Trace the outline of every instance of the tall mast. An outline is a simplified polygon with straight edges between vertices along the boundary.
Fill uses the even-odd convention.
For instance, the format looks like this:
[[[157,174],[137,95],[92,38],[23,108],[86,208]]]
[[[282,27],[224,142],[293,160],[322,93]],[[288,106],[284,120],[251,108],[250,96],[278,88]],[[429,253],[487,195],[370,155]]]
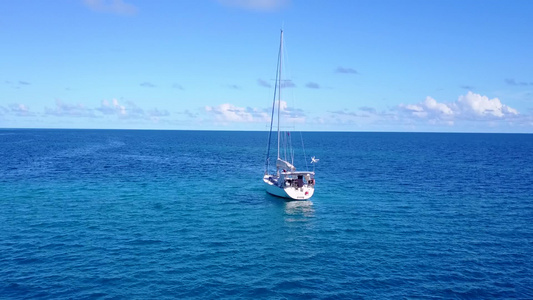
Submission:
[[[281,98],[281,82],[282,62],[283,42],[283,30],[281,30],[280,39],[280,52],[279,56],[278,83],[279,87],[278,94],[278,107],[277,134],[278,140],[277,157],[279,160],[280,156],[280,118]]]
[[[278,93],[278,89],[282,88],[280,87],[278,83],[280,74],[281,74],[280,66],[281,58],[282,42],[280,41],[277,64],[275,84],[274,87],[274,92],[272,104],[272,108],[271,117],[270,128],[268,138],[267,149],[267,153],[265,163],[265,174],[267,174],[268,173],[270,157],[270,152],[271,140],[272,130],[274,118],[276,99],[276,97]],[[279,144],[279,113],[278,115],[278,146]],[[278,148],[278,153],[277,157],[279,158],[279,145]]]

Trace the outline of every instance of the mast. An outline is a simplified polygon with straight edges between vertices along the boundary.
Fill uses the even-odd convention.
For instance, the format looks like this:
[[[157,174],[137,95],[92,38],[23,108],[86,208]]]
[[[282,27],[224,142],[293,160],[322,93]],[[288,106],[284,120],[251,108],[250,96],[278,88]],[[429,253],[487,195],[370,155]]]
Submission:
[[[282,62],[283,41],[283,30],[281,30],[280,37],[279,63],[278,76],[278,83],[279,87],[278,94],[278,110],[277,131],[278,145],[277,150],[277,159],[281,158],[280,157],[280,118],[281,98],[281,82]]]
[[[267,152],[265,164],[265,174],[269,173],[268,172],[270,159],[270,152],[271,140],[272,130],[274,118],[276,99],[277,94],[279,89],[281,89],[281,85],[277,83],[280,81],[281,69],[282,42],[282,35],[280,40],[280,44],[278,56],[276,75],[273,99],[272,106],[271,121],[269,133],[267,147]],[[279,108],[278,110],[278,151],[277,158],[279,158],[279,135],[280,137],[279,130]],[[278,101],[279,103],[279,98]]]

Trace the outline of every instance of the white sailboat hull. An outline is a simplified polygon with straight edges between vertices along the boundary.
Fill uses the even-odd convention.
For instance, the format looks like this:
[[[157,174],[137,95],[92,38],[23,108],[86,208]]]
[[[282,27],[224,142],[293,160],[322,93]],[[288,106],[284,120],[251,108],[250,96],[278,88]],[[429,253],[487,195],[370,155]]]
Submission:
[[[266,188],[266,192],[272,195],[283,198],[295,200],[307,200],[313,196],[314,192],[314,186],[309,185],[305,185],[301,187],[295,187],[291,186],[281,187],[276,185],[268,179],[273,175],[265,175],[263,179]]]

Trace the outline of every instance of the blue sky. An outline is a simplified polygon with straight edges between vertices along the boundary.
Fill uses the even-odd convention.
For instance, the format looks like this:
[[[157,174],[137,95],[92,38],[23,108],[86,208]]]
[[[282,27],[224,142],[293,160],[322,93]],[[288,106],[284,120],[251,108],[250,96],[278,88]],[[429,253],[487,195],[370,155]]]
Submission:
[[[285,120],[299,130],[328,131],[431,131],[454,132],[533,132],[533,1],[453,0],[397,1],[229,0],[169,1],[139,0],[59,0],[49,1],[0,1],[0,128],[95,128],[138,129],[267,130],[269,109],[272,97],[280,27],[284,28],[286,77],[292,84],[282,90]]]

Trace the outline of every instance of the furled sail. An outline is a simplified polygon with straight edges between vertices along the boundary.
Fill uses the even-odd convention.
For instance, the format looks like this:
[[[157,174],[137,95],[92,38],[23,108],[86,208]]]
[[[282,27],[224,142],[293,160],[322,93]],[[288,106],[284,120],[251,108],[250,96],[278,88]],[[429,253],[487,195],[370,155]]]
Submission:
[[[278,158],[276,164],[276,166],[278,169],[282,169],[287,171],[291,171],[291,172],[296,170],[296,168],[290,163],[284,160]]]

